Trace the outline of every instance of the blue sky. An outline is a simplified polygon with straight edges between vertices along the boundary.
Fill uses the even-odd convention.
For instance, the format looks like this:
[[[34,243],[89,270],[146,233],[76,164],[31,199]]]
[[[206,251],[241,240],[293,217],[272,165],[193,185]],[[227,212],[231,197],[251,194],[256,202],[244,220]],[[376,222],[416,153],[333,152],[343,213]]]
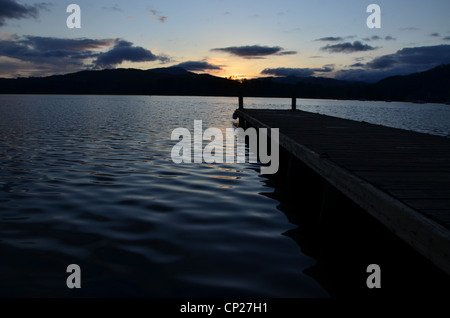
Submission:
[[[145,69],[180,65],[192,71],[222,76],[245,77],[298,75],[303,76],[322,76],[353,80],[374,81],[386,76],[421,71],[442,63],[450,63],[450,1],[444,0],[419,1],[415,0],[341,0],[280,0],[276,1],[230,0],[97,1],[72,0],[68,1],[0,0],[0,77],[35,76],[68,73],[85,69],[96,69],[124,67]],[[81,6],[81,29],[68,29],[66,8],[71,2]],[[366,24],[367,5],[377,3],[381,9],[381,29],[369,29]]]

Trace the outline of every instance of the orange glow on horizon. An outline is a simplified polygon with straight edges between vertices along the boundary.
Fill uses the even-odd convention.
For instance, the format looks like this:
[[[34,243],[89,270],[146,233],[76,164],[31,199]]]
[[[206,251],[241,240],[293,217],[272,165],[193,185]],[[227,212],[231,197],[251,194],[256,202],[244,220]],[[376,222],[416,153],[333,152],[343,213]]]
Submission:
[[[222,76],[228,79],[233,80],[240,82],[250,79],[255,77],[245,75],[243,74],[231,74],[227,76]]]

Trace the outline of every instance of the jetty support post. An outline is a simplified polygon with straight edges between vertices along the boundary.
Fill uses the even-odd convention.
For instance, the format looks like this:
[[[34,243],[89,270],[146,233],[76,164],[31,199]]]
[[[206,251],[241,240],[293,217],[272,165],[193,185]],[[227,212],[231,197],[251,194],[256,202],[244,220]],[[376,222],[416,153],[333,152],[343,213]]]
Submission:
[[[244,109],[243,96],[243,95],[244,94],[240,93],[238,98],[239,102],[239,108],[240,110]]]
[[[295,93],[292,97],[291,110],[296,110],[296,96]]]

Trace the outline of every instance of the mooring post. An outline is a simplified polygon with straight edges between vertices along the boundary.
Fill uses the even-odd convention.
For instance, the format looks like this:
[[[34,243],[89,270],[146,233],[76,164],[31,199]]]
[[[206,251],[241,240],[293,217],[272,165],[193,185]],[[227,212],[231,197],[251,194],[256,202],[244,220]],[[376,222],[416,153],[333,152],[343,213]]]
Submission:
[[[292,97],[292,101],[291,108],[292,110],[296,110],[296,97],[294,94]]]
[[[239,98],[238,96],[239,102],[239,109],[242,109],[240,110],[244,109],[243,98],[243,94],[239,94]]]

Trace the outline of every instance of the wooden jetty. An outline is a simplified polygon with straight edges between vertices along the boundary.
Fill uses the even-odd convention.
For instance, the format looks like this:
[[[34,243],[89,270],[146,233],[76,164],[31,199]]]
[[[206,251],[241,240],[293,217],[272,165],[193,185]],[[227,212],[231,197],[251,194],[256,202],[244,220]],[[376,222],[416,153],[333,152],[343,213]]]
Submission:
[[[450,138],[436,136],[322,115],[296,110],[294,101],[290,110],[270,110],[244,109],[241,97],[235,114],[243,125],[258,128],[279,128],[280,136],[279,143],[288,153],[303,162],[333,186],[369,213],[393,232],[440,268],[450,275]]]

